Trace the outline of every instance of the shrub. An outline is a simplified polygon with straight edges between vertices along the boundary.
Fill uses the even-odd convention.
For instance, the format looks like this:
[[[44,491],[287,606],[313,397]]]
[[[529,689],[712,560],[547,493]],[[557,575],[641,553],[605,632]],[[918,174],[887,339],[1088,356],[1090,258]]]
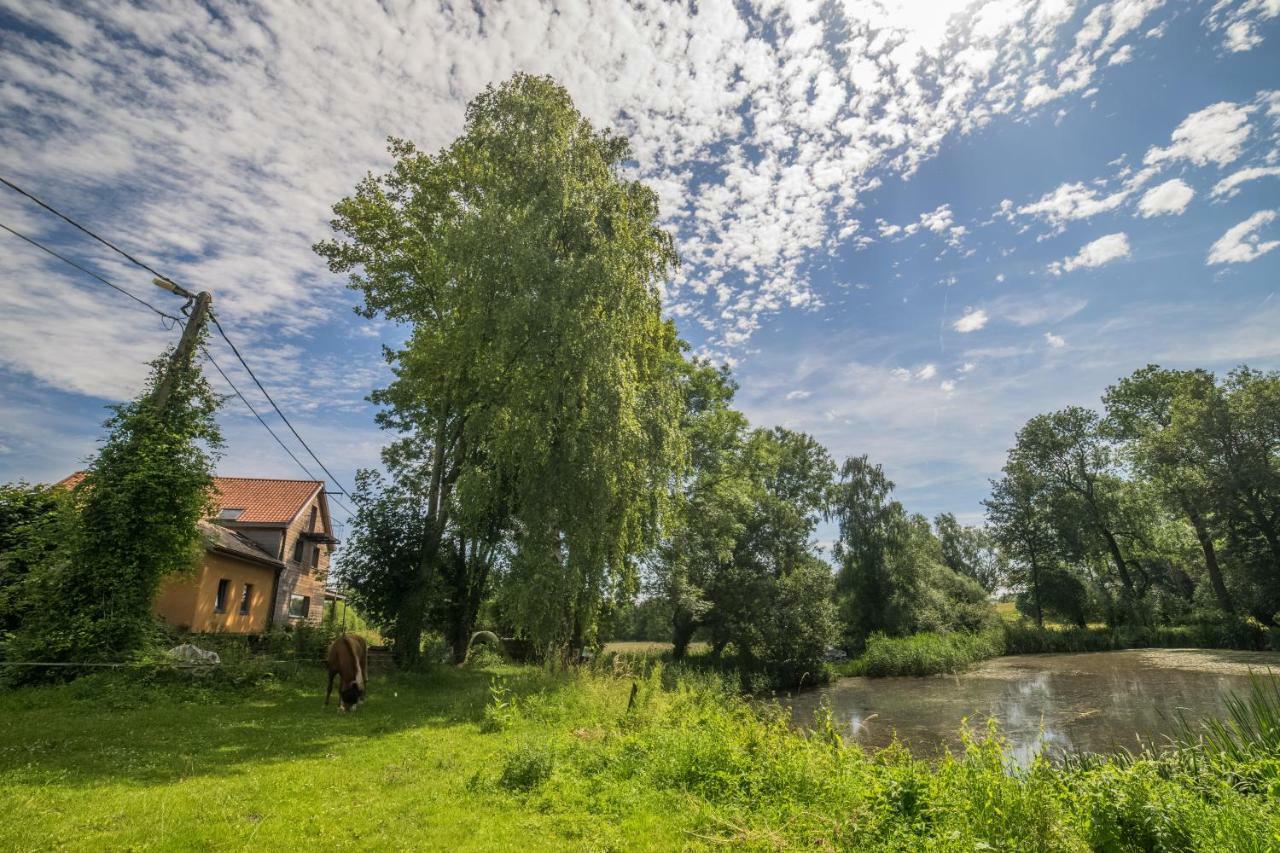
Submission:
[[[506,754],[499,782],[500,787],[511,791],[526,792],[538,787],[549,779],[554,768],[554,755],[548,748],[531,744],[523,744]]]
[[[924,632],[900,638],[888,637],[882,634],[874,634],[868,639],[865,653],[841,668],[842,674],[874,677],[893,676],[919,676],[960,672],[972,664],[1004,653],[1004,635],[997,625],[978,632]]]

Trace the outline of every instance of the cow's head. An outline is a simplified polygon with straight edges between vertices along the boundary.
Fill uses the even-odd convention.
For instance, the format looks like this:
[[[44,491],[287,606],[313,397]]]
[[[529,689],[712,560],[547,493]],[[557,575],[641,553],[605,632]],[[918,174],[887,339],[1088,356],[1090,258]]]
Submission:
[[[349,711],[354,710],[363,697],[364,691],[357,683],[353,682],[339,691],[341,711]]]

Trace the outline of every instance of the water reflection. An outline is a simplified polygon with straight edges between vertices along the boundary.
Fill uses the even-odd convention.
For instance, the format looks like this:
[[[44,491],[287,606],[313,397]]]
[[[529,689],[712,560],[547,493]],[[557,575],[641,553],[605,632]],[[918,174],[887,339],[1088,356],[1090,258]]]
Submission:
[[[968,718],[971,728],[982,729],[988,718],[996,719],[1013,763],[1025,766],[1040,752],[1078,751],[1105,752],[1163,744],[1179,714],[1191,720],[1224,714],[1223,694],[1249,690],[1249,672],[1280,671],[1280,654],[1197,650],[1133,650],[1108,653],[1022,656],[996,659],[964,675],[926,678],[845,679],[789,700],[796,724],[807,727],[822,702],[829,701],[835,721],[847,737],[870,747],[884,747],[896,736],[922,758],[937,756],[943,748],[959,746],[961,721]]]

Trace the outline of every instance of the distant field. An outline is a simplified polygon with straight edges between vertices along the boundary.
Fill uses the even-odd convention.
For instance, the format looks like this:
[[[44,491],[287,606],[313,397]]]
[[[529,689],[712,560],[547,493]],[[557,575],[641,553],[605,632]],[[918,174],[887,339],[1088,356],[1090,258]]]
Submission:
[[[996,612],[1006,621],[1011,622],[1015,622],[1019,621],[1021,617],[1016,608],[1015,602],[1009,601],[1004,602],[997,602],[995,605]]]
[[[668,642],[646,641],[618,641],[605,644],[603,648],[605,652],[640,654],[660,653],[672,649],[672,644]],[[689,649],[690,653],[701,653],[707,651],[709,645],[704,642],[695,642],[690,644]]]

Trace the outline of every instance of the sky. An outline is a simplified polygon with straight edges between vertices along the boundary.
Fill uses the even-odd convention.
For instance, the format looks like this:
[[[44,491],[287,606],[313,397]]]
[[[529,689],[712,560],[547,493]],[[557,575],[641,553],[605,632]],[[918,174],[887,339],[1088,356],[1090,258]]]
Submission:
[[[389,135],[439,149],[461,132],[466,101],[519,70],[555,76],[593,122],[628,135],[635,154],[628,173],[654,187],[683,259],[678,276],[663,285],[664,308],[694,352],[734,366],[739,404],[754,424],[810,431],[839,459],[864,453],[883,464],[908,509],[932,515],[946,510],[973,524],[1019,427],[1033,415],[1074,404],[1095,405],[1107,385],[1142,365],[1280,368],[1280,0],[1165,2],[1161,0],[931,0],[659,3],[640,0],[290,3],[0,2],[0,172],[193,290],[208,290],[228,332],[316,454],[348,489],[357,468],[376,466],[383,441],[365,396],[388,377],[380,348],[401,341],[404,330],[355,315],[356,297],[310,248],[329,234],[330,208],[367,172],[387,169]],[[129,300],[0,230],[0,480],[52,481],[81,466],[100,438],[107,406],[138,394],[148,362],[179,334]],[[151,285],[149,276],[8,191],[0,192],[0,220],[171,312],[182,302]],[[306,477],[237,399],[220,413],[227,444],[220,474]],[[217,341],[212,354],[243,390],[252,384]]]

